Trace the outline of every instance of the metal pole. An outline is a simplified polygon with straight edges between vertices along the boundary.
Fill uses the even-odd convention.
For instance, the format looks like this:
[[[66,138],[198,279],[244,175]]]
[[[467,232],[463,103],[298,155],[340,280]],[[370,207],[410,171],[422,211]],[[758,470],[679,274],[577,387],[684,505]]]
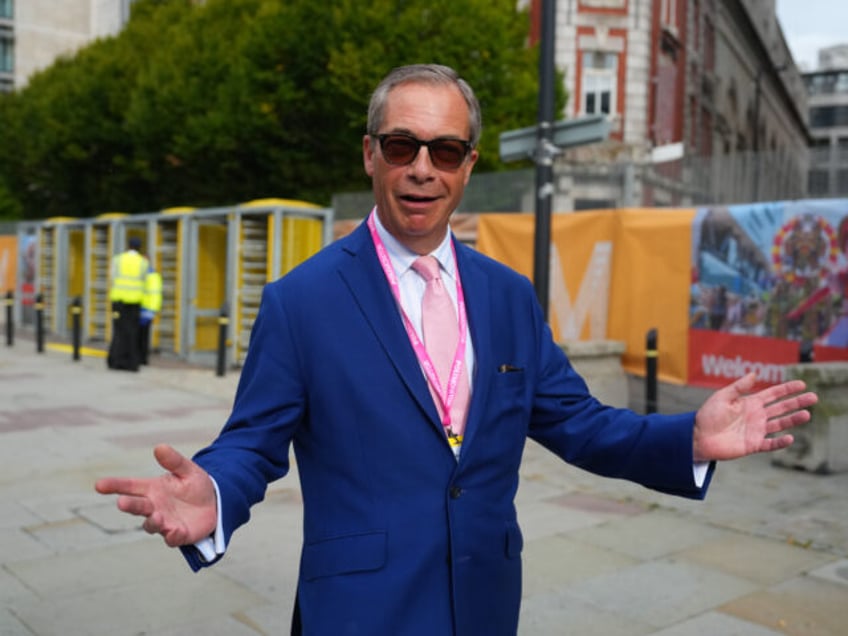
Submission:
[[[546,320],[548,316],[549,286],[549,270],[552,198],[554,190],[553,183],[553,160],[557,152],[552,140],[553,136],[554,101],[554,57],[556,0],[542,0],[539,78],[538,138],[536,150],[536,205],[534,251],[534,286]]]
[[[10,289],[6,295],[6,342],[9,347],[13,346],[14,340],[14,327],[13,308],[14,306],[13,293]]]
[[[80,351],[81,341],[81,298],[77,296],[73,301],[71,310],[72,314],[72,343],[73,347],[72,358],[75,362],[81,359]]]
[[[647,332],[646,343],[646,403],[645,407],[646,413],[655,413],[658,407],[657,390],[658,350],[658,338],[656,329],[651,329]]]
[[[36,297],[35,302],[36,335],[36,350],[39,354],[44,352],[44,326],[43,321],[44,307],[43,296],[40,292]]]
[[[228,325],[229,321],[227,304],[225,303],[221,308],[219,318],[219,332],[216,371],[217,377],[223,377],[226,372],[226,359],[227,341]]]

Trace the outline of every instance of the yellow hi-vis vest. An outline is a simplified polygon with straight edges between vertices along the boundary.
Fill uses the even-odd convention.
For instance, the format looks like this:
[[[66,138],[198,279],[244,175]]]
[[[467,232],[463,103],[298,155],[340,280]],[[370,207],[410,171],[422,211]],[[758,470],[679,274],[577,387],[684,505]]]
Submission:
[[[141,308],[154,312],[160,312],[162,304],[162,279],[160,274],[156,271],[150,270],[146,275],[145,280],[144,291],[141,303]]]
[[[129,250],[113,257],[112,264],[112,284],[110,292],[110,301],[115,302],[122,302],[130,304],[141,304],[144,290],[144,282],[149,269],[149,262],[145,257],[133,250]]]

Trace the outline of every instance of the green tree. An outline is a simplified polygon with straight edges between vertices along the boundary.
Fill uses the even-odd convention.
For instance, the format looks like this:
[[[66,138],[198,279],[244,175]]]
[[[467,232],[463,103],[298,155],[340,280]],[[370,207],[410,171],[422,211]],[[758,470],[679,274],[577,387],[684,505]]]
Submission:
[[[0,125],[3,131],[3,142],[0,146],[0,220],[15,220],[21,217],[23,213],[23,206],[17,193],[15,174],[17,166],[16,156],[16,149],[20,147],[21,141],[21,136],[18,129],[19,121],[15,110],[16,98],[15,94],[0,94]]]
[[[268,167],[255,166],[254,147],[266,143],[262,138],[249,137],[252,95],[244,77],[245,67],[238,60],[242,40],[249,36],[262,0],[229,0],[225,2],[211,2],[190,12],[170,34],[167,43],[152,53],[139,77],[126,114],[127,130],[135,143],[138,166],[155,195],[155,208],[181,204],[207,206],[240,201],[253,191],[260,189]]]
[[[365,130],[367,105],[373,88],[391,67],[409,63],[436,62],[453,66],[474,86],[483,107],[484,127],[478,171],[504,169],[497,156],[500,131],[533,124],[537,112],[538,52],[526,46],[529,27],[528,14],[516,10],[513,0],[467,0],[461,4],[444,0],[376,0],[366,3],[356,0],[344,0],[328,6],[312,2],[286,4],[269,3],[241,59],[248,60],[255,83],[251,89],[266,105],[268,132],[276,141],[268,150],[280,154],[280,163],[294,182],[305,185],[303,197],[327,201],[334,191],[368,187],[361,165],[361,139]],[[564,104],[564,92],[559,91],[560,105]]]
[[[0,179],[28,217],[95,214],[106,211],[153,211],[175,205],[217,206],[271,196],[297,198],[327,204],[334,192],[367,188],[360,150],[370,92],[388,69],[401,64],[429,61],[452,65],[475,87],[483,109],[484,126],[478,172],[504,169],[498,158],[498,136],[505,130],[532,125],[537,111],[538,51],[527,46],[529,19],[513,0],[338,0],[334,2],[259,0],[137,0],[129,24],[117,37],[100,40],[41,72],[0,110],[0,124],[9,132],[14,150],[0,151]]]
[[[4,181],[0,180],[0,221],[15,221],[21,219],[23,209],[20,203],[10,190]]]
[[[134,142],[126,133],[124,114],[146,56],[174,21],[174,12],[180,8],[180,3],[170,3],[164,8],[155,2],[140,2],[140,19],[132,22],[119,37],[98,40],[71,56],[61,58],[48,68],[34,75],[25,89],[18,94],[7,113],[12,120],[10,126],[17,136],[14,158],[6,161],[6,173],[29,219],[59,215],[86,216],[112,210],[137,211],[144,208],[146,191],[143,176],[134,159]]]

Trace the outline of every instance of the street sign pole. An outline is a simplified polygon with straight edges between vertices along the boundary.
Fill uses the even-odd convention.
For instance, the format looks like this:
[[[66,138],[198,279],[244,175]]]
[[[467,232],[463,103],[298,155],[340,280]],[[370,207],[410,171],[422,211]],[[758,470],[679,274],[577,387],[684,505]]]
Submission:
[[[549,288],[549,269],[552,201],[554,191],[553,180],[553,163],[557,150],[553,143],[554,93],[554,62],[555,12],[556,0],[542,0],[539,72],[539,95],[536,155],[536,206],[534,252],[534,284],[537,296],[546,320],[548,316]]]
[[[534,285],[538,299],[547,319],[549,288],[549,270],[552,200],[555,189],[553,183],[553,165],[555,157],[565,149],[605,141],[608,137],[610,124],[605,115],[592,115],[553,123],[542,121],[536,126],[503,132],[500,136],[500,160],[506,162],[534,159],[536,167],[536,208],[534,242]]]
[[[552,142],[553,148],[549,147],[548,152],[552,158],[565,149],[604,141],[608,137],[609,123],[605,115],[591,115],[555,122],[552,127]],[[504,162],[510,162],[529,159],[538,160],[539,154],[537,148],[539,135],[537,125],[500,133],[500,159]]]
[[[533,277],[535,290],[546,320],[548,319],[550,246],[552,201],[555,190],[553,182],[553,166],[556,156],[567,148],[600,142],[608,138],[610,124],[605,115],[593,115],[554,123],[554,82],[555,0],[542,0],[539,76],[538,122],[536,126],[504,132],[500,134],[500,159],[505,162],[533,159],[536,167],[535,182],[535,195],[534,270]]]

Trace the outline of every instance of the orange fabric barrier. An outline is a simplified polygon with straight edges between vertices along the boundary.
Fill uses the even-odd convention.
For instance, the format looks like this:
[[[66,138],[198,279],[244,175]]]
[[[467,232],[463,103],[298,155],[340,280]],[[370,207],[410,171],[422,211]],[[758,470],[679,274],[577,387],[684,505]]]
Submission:
[[[7,236],[0,236],[0,291],[5,299],[6,292],[15,290],[15,286],[17,270],[17,237],[13,235]]]
[[[625,342],[623,363],[628,372],[644,374],[646,332],[652,328],[657,328],[660,360],[658,375],[664,381],[682,383],[687,382],[688,330],[688,312],[691,275],[691,230],[695,209],[619,209],[553,215],[551,226],[551,254],[549,320],[555,338],[560,341],[571,340],[611,339]],[[532,279],[535,217],[529,214],[483,214],[478,217],[477,249]]]

